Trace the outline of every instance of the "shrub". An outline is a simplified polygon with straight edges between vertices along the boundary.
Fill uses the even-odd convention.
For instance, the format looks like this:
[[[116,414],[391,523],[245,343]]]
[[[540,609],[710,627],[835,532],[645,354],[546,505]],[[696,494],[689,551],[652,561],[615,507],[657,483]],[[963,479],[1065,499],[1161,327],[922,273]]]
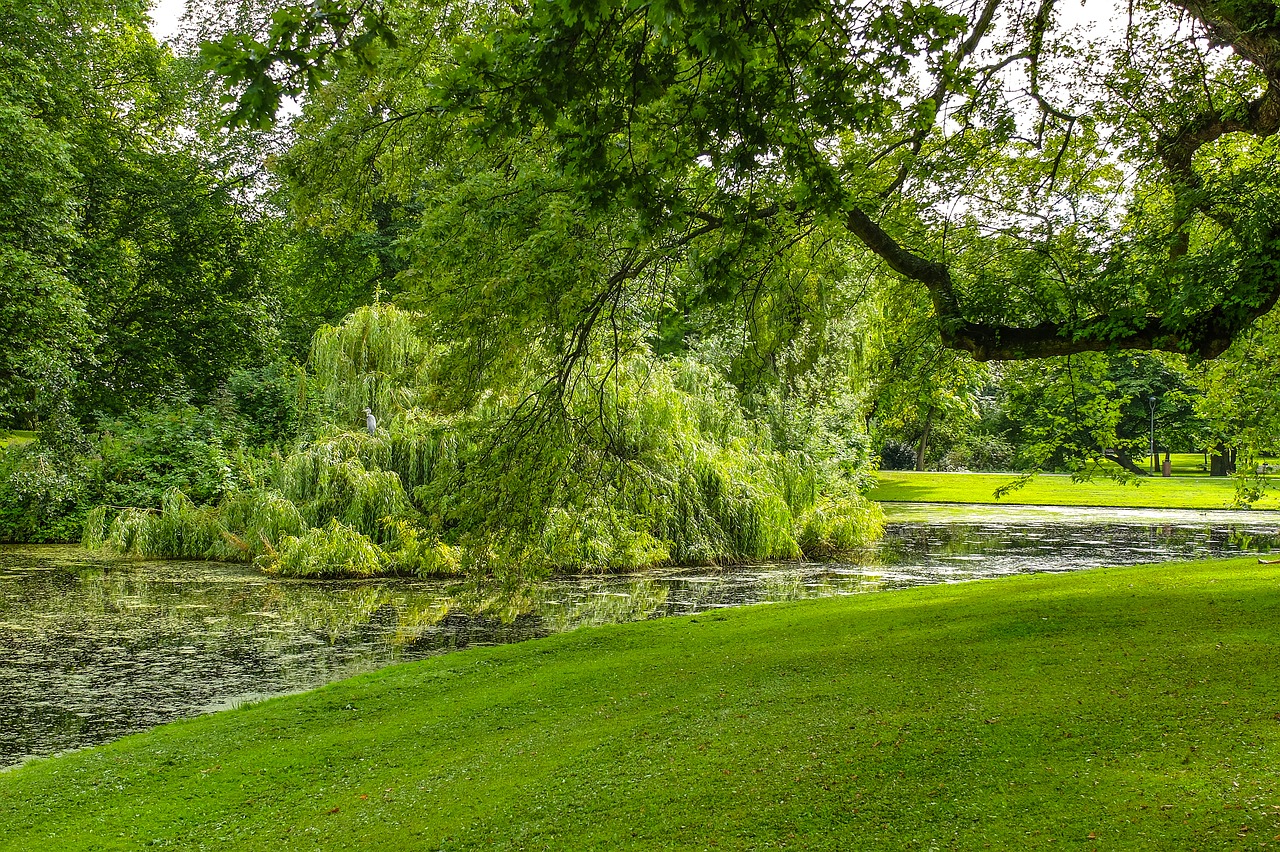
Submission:
[[[818,558],[829,558],[856,550],[879,538],[883,530],[883,514],[877,504],[855,495],[836,500],[824,500],[807,511],[800,519],[797,537],[806,555]]]
[[[387,554],[363,534],[333,518],[326,526],[310,529],[299,536],[285,536],[276,554],[261,556],[257,563],[265,572],[284,577],[308,578],[371,577],[383,573],[389,562]]]
[[[303,372],[289,361],[279,360],[263,366],[237,370],[227,378],[226,389],[234,409],[241,419],[252,443],[269,443],[281,441],[294,435],[299,425],[299,396],[302,389]]]
[[[178,489],[171,489],[163,494],[161,509],[126,508],[117,513],[104,537],[102,531],[104,516],[95,513],[92,518],[95,524],[87,524],[82,541],[88,544],[99,541],[118,553],[146,558],[179,558],[208,559],[215,544],[220,541],[224,529],[218,520],[216,510],[209,507],[198,507]]]
[[[38,440],[31,444],[0,449],[0,542],[49,542],[74,541],[79,538],[84,513],[100,498],[94,487],[91,469],[82,457],[55,452]]]
[[[885,470],[910,470],[915,467],[916,457],[916,450],[907,444],[893,439],[886,439],[881,449],[880,456],[880,469]]]

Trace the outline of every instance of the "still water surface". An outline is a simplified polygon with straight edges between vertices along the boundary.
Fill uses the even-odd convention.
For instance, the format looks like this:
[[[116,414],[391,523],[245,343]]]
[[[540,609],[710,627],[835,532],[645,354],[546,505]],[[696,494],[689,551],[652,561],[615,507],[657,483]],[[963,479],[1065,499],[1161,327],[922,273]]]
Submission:
[[[0,768],[72,748],[103,742],[174,719],[232,706],[264,696],[302,690],[363,671],[473,645],[513,642],[593,624],[639,620],[753,603],[833,596],[1033,572],[1049,572],[1280,549],[1280,513],[887,505],[890,520],[884,540],[854,563],[753,565],[730,568],[667,569],[623,576],[561,577],[515,593],[478,589],[450,581],[276,581],[242,566],[203,562],[121,561],[67,547],[0,547]]]

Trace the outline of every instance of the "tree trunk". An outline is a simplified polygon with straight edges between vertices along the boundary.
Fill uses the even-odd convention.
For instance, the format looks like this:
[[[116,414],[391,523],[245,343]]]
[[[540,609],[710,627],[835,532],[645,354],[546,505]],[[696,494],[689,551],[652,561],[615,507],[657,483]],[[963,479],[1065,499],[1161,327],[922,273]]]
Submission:
[[[915,471],[924,471],[928,440],[930,433],[935,409],[931,406],[928,411],[923,431],[917,449]]]
[[[1150,476],[1149,472],[1138,466],[1126,453],[1116,450],[1109,450],[1104,450],[1104,457],[1112,460],[1126,470],[1136,475],[1143,476]]]
[[[1229,476],[1235,473],[1236,465],[1235,466],[1236,451],[1220,444],[1216,449],[1210,463],[1210,476]]]

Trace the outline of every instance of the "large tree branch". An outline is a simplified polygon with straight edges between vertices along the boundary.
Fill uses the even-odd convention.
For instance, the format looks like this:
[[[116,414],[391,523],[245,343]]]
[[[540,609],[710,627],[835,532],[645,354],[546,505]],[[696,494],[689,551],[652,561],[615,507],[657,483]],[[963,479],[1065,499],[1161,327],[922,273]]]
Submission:
[[[1186,256],[1190,246],[1190,234],[1186,227],[1197,212],[1208,216],[1227,228],[1231,227],[1230,217],[1198,191],[1204,182],[1193,166],[1194,155],[1203,147],[1230,133],[1246,133],[1260,137],[1272,136],[1280,130],[1280,28],[1274,25],[1275,3],[1271,0],[1247,0],[1225,3],[1220,0],[1169,0],[1176,6],[1187,12],[1202,24],[1214,42],[1233,48],[1237,55],[1255,65],[1268,83],[1263,95],[1245,106],[1227,113],[1216,107],[1200,112],[1178,126],[1160,134],[1156,142],[1156,152],[1169,174],[1171,185],[1182,210],[1174,224],[1169,256],[1171,261]]]
[[[937,315],[945,322],[959,318],[960,311],[949,269],[943,264],[928,260],[905,249],[863,211],[855,207],[847,213],[845,227],[873,252],[884,260],[895,272],[925,285],[931,295]]]
[[[968,322],[943,323],[942,338],[945,345],[969,352],[977,360],[1017,360],[1126,349],[1176,351],[1210,359],[1222,354],[1245,327],[1275,306],[1277,293],[1257,309],[1234,314],[1217,307],[1196,318],[1194,322],[1181,329],[1169,329],[1161,316],[1149,316],[1125,327],[1126,318],[1120,318],[1122,331],[1117,332],[1110,316],[1102,315],[1083,327],[1046,321],[1032,327],[1024,327]]]
[[[1215,43],[1232,48],[1237,55],[1254,65],[1265,77],[1268,86],[1261,97],[1249,103],[1245,110],[1226,115],[1220,109],[1210,109],[1194,116],[1180,126],[1162,134],[1157,141],[1157,152],[1165,166],[1179,179],[1198,185],[1191,167],[1192,158],[1198,149],[1228,133],[1243,132],[1262,137],[1273,135],[1280,129],[1280,27],[1276,23],[1275,0],[1169,0],[1173,5],[1186,11],[1202,25]]]
[[[1071,323],[1048,321],[1025,327],[969,320],[963,315],[948,267],[905,249],[864,212],[855,208],[847,214],[845,227],[896,272],[927,287],[939,320],[941,339],[947,347],[967,351],[978,361],[1031,359],[1089,352],[1129,349],[1178,351],[1209,359],[1222,354],[1248,325],[1274,308],[1280,298],[1280,279],[1251,303],[1238,303],[1228,308],[1221,304],[1172,326],[1164,316],[1135,317],[1122,310]]]
[[[1217,45],[1231,47],[1238,56],[1258,66],[1271,80],[1280,68],[1280,27],[1276,23],[1276,6],[1274,0],[1168,0],[1171,4],[1185,11],[1202,24]]]
[[[945,345],[970,352],[977,360],[1038,358],[1083,352],[1128,349],[1179,351],[1207,358],[1217,357],[1253,321],[1271,310],[1280,298],[1280,276],[1259,274],[1256,266],[1247,291],[1192,316],[1135,315],[1131,308],[1119,307],[1115,311],[1069,321],[1046,320],[1030,327],[972,320],[964,314],[948,266],[915,254],[902,246],[861,209],[848,212],[845,227],[896,272],[925,286],[931,296]],[[1262,95],[1238,110],[1209,109],[1160,135],[1155,149],[1186,212],[1176,224],[1169,254],[1172,261],[1187,253],[1189,245],[1188,223],[1197,211],[1231,229],[1230,217],[1197,190],[1203,185],[1192,164],[1197,151],[1228,133],[1245,133],[1264,138],[1280,132],[1280,25],[1275,24],[1275,0],[1169,0],[1198,20],[1217,44],[1228,46],[1262,72],[1268,84]],[[1038,95],[1038,57],[1054,0],[1043,0],[1032,24],[1031,91],[1043,111],[1074,124],[1074,118],[1048,104]]]
[[[1265,138],[1280,131],[1280,81],[1271,81],[1263,96],[1251,102],[1243,113],[1229,116],[1216,109],[1200,113],[1170,133],[1162,134],[1157,143],[1157,152],[1166,168],[1181,182],[1197,186],[1201,183],[1192,168],[1192,159],[1200,148],[1229,133],[1242,132]]]

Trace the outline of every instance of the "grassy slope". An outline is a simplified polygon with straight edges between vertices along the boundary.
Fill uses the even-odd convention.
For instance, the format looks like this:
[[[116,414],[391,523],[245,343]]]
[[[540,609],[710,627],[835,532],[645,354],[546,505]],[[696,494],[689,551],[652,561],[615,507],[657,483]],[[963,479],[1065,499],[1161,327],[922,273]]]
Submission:
[[[344,681],[321,690],[164,727],[108,746],[31,764],[0,776],[0,849],[190,849],[743,848],[878,849],[923,848],[1056,848],[1226,849],[1271,843],[1280,823],[1280,567],[1238,560],[1015,578],[723,612],[713,615],[584,630],[519,645],[471,650]]]
[[[1235,494],[1235,480],[1231,478],[1182,476],[1167,478],[1158,477],[1138,480],[1136,484],[1121,484],[1107,478],[1078,483],[1063,475],[1041,475],[1033,479],[1025,486],[996,501],[992,493],[1001,485],[1015,480],[1016,476],[1009,474],[882,471],[877,474],[880,483],[868,496],[878,501],[1029,504],[1204,509],[1228,509]],[[1252,509],[1280,509],[1280,494],[1272,488]]]

